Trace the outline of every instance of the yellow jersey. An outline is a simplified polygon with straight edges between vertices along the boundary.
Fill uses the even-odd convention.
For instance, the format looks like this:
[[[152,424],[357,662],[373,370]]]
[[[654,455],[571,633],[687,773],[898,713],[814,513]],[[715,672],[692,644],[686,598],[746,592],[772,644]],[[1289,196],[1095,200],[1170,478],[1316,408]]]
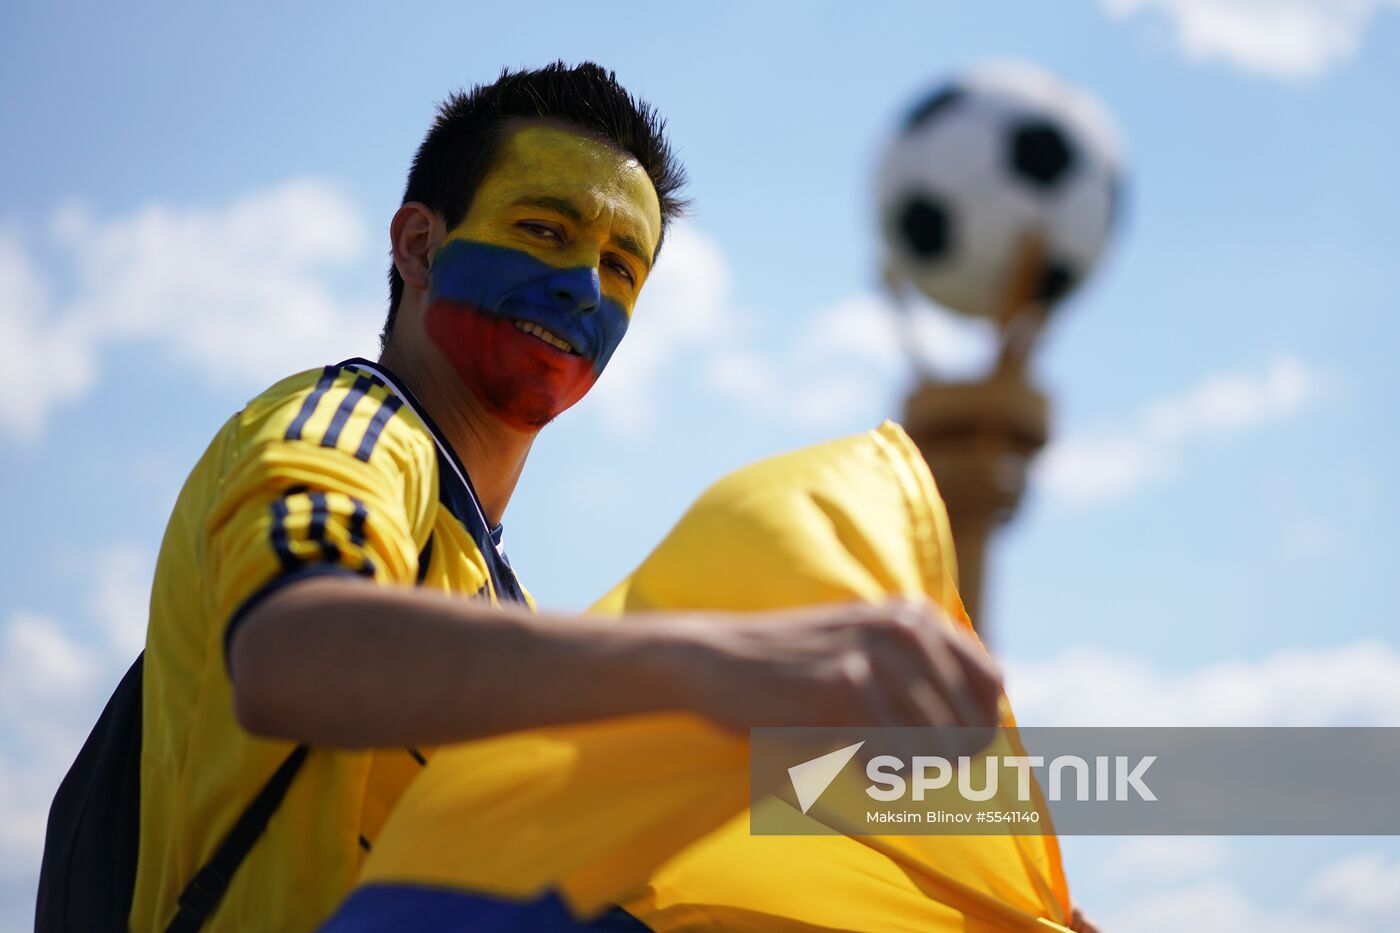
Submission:
[[[175,914],[177,897],[196,871],[208,861],[235,821],[292,750],[294,743],[256,737],[243,730],[234,716],[226,653],[229,635],[254,604],[291,582],[322,574],[354,574],[388,586],[416,586],[498,602],[527,600],[500,546],[500,527],[490,528],[464,469],[429,417],[401,381],[379,364],[359,359],[295,375],[269,388],[224,424],[186,480],[163,538],[152,591],[143,685],[139,855],[130,924],[137,931],[163,929]],[[349,890],[392,805],[425,763],[429,751],[403,748],[357,751],[313,748],[265,831],[236,872],[206,931],[314,929]]]

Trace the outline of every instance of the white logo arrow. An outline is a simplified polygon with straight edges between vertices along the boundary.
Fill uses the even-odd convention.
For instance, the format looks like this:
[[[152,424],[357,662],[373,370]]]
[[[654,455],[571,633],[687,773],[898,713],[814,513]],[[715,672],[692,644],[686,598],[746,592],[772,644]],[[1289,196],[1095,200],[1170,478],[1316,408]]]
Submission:
[[[810,808],[835,779],[839,773],[863,745],[862,741],[807,761],[791,767],[788,770],[802,813],[806,814]]]

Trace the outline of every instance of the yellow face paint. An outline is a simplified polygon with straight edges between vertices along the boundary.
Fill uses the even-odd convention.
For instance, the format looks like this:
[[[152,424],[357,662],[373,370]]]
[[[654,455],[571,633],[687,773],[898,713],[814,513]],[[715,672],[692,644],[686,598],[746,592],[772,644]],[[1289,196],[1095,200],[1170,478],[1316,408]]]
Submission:
[[[496,163],[478,187],[466,218],[448,234],[447,241],[463,240],[523,251],[556,268],[589,267],[599,270],[602,293],[615,300],[630,313],[640,287],[649,272],[661,230],[660,203],[650,179],[635,159],[605,143],[554,126],[535,124],[520,128],[502,144]]]
[[[473,394],[499,415],[521,429],[538,428],[578,400],[592,386],[623,336],[661,233],[660,203],[651,181],[636,160],[609,145],[555,126],[532,122],[515,131],[502,143],[494,165],[477,189],[466,217],[450,232],[434,258],[426,323],[428,334],[447,355]]]

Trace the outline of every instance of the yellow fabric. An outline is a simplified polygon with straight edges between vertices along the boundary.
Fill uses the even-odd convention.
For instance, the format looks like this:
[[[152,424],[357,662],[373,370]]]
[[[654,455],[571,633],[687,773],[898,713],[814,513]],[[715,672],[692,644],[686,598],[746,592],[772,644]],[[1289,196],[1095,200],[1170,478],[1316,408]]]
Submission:
[[[406,406],[393,411],[386,385],[350,369],[330,368],[294,375],[265,391],[222,427],[191,474],[178,499],[162,544],[154,582],[144,668],[140,852],[131,921],[133,931],[163,929],[175,912],[176,898],[198,867],[207,861],[232,824],[292,748],[290,743],[253,738],[236,723],[224,651],[224,631],[232,615],[252,594],[289,571],[332,565],[387,585],[413,585],[419,575],[419,554],[431,536],[434,548],[422,585],[467,596],[489,588],[486,562],[463,527],[440,503],[435,443],[425,424]],[[205,931],[314,929],[348,891],[364,857],[359,838],[374,839],[397,797],[422,768],[409,750],[401,748],[370,752],[313,749],[280,808],[236,875]],[[372,445],[374,418],[388,416]],[[299,431],[292,426],[309,407]]]
[[[670,713],[522,733],[445,749],[402,798],[365,865],[360,882],[430,885],[523,900],[554,890],[582,917],[617,902],[655,930],[1063,930],[1070,903],[1054,837],[756,837],[748,835],[747,741],[692,717]],[[737,471],[708,490],[640,567],[594,608],[603,613],[672,609],[756,610],[856,600],[879,601],[893,594],[932,599],[960,625],[969,625],[954,584],[953,553],[946,515],[926,465],[901,428],[888,422],[875,431],[782,456]]]

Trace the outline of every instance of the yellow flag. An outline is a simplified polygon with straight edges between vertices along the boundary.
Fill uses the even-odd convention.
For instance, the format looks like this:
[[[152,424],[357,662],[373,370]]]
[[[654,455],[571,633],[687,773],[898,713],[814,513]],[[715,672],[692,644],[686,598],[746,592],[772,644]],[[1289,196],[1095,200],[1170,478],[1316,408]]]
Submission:
[[[544,898],[582,922],[616,904],[650,930],[921,930],[1064,930],[1070,902],[1055,838],[1051,836],[750,836],[747,740],[687,714],[630,717],[515,734],[443,749],[407,791],[382,831],[362,871],[361,887],[383,893],[430,890],[526,904]],[[762,610],[900,596],[934,601],[959,625],[969,624],[956,590],[951,536],[943,504],[920,454],[899,426],[887,422],[877,430],[762,461],[723,478],[703,494],[639,568],[595,606],[593,612],[623,615],[620,624],[645,624],[645,610]],[[1015,725],[1003,698],[1004,724]],[[353,895],[338,921],[356,908]]]

